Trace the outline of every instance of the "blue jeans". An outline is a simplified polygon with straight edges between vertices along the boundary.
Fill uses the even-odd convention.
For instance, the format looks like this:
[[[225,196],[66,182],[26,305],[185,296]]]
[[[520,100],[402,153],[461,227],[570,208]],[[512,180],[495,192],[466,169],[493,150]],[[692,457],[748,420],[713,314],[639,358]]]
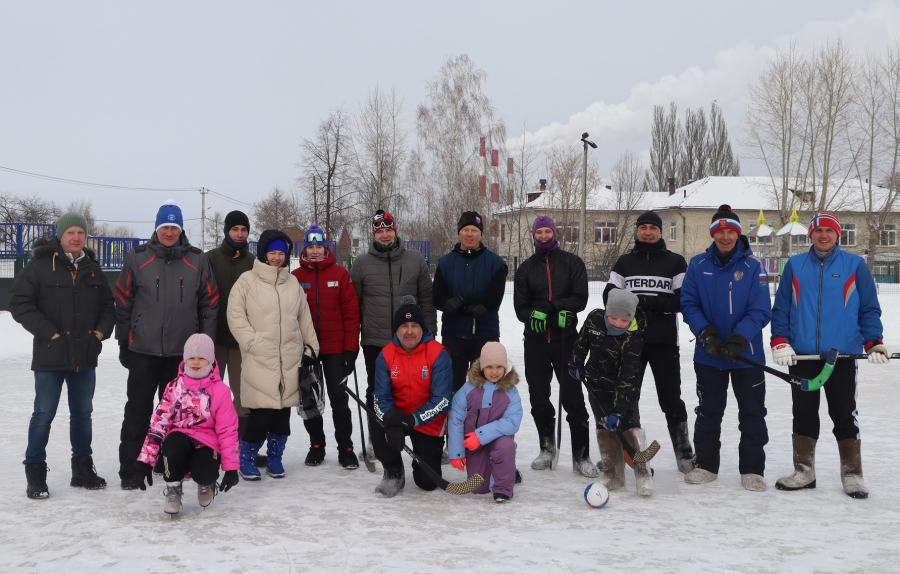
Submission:
[[[35,372],[35,396],[34,409],[30,422],[28,434],[28,444],[24,464],[40,463],[46,461],[46,446],[49,440],[51,424],[56,414],[62,390],[63,383],[67,382],[68,400],[70,415],[70,438],[73,456],[92,456],[92,402],[96,381],[95,368],[78,372],[72,371],[53,371]]]

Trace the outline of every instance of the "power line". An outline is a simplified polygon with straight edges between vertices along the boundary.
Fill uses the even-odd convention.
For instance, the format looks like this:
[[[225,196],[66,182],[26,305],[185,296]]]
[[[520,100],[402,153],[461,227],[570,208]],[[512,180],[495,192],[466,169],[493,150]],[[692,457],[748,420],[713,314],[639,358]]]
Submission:
[[[220,198],[231,201],[231,202],[249,207],[253,207],[253,205],[230,197],[220,193],[213,190],[208,189],[209,193],[210,193]]]
[[[94,222],[113,223],[155,223],[155,220],[138,221],[126,220],[113,220],[95,219]],[[183,219],[183,221],[199,221],[201,218],[189,218],[187,219]]]
[[[199,188],[150,188],[104,184],[87,182],[28,172],[7,167],[0,166],[0,170],[12,173],[19,175],[64,183],[75,184],[85,186],[112,189],[143,191],[183,192],[198,191]]]

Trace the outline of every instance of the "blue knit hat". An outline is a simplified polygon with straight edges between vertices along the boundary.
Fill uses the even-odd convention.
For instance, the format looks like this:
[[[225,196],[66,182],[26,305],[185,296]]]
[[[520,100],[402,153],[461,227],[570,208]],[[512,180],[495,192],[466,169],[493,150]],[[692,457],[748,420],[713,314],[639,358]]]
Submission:
[[[287,245],[285,241],[281,238],[277,238],[268,243],[264,251],[267,253],[274,251],[280,251],[286,254],[288,253]]]
[[[326,243],[323,230],[319,227],[313,224],[305,233],[303,239],[303,250],[310,245],[319,245],[326,246]]]
[[[163,226],[175,226],[182,230],[183,230],[183,218],[181,209],[176,204],[174,200],[169,199],[160,207],[156,217],[155,230],[157,230]]]

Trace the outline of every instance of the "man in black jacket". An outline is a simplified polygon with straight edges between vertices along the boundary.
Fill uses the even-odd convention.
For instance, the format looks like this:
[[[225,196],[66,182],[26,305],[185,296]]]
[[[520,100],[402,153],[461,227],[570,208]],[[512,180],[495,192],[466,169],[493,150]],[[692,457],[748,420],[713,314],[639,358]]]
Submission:
[[[634,292],[639,298],[638,313],[643,315],[647,326],[643,333],[644,343],[641,358],[640,377],[642,381],[648,362],[654,377],[659,403],[665,415],[679,470],[685,474],[693,469],[693,453],[688,433],[686,408],[681,396],[680,361],[677,314],[680,310],[680,298],[681,286],[687,267],[685,259],[680,255],[667,250],[665,242],[661,237],[662,221],[657,213],[649,211],[639,216],[635,224],[635,247],[629,252],[619,257],[612,269],[603,297],[605,305],[610,289],[619,288]]]
[[[32,258],[15,280],[10,295],[10,310],[13,318],[34,335],[34,353],[31,367],[34,372],[36,396],[28,434],[28,445],[24,462],[28,484],[26,491],[28,498],[48,498],[46,447],[64,382],[67,386],[70,417],[70,437],[72,449],[72,486],[94,490],[106,487],[106,481],[97,475],[92,461],[92,401],[95,388],[97,359],[102,349],[102,340],[109,338],[115,322],[115,313],[112,293],[93,252],[85,247],[87,223],[82,215],[68,212],[56,221],[56,236],[39,240],[34,246]]]
[[[598,468],[591,462],[589,452],[589,419],[580,382],[571,377],[567,368],[577,337],[577,313],[585,309],[588,298],[588,281],[584,262],[576,255],[559,249],[554,221],[549,216],[540,216],[533,222],[532,231],[536,252],[523,263],[516,272],[514,284],[514,307],[518,318],[525,324],[524,341],[525,373],[532,407],[531,411],[539,434],[541,453],[531,464],[534,470],[550,469],[556,451],[555,428],[555,410],[551,400],[551,382],[554,371],[560,386],[560,396],[570,428],[573,454],[573,471],[587,477],[599,476]]]
[[[185,342],[193,333],[204,333],[216,340],[219,294],[208,258],[200,249],[191,246],[182,229],[183,220],[180,208],[170,199],[159,209],[156,220],[156,229],[149,242],[134,248],[128,253],[116,284],[116,337],[120,346],[120,361],[129,371],[119,453],[121,486],[123,490],[144,489],[144,477],[134,466],[149,427],[154,402],[168,383],[177,375]]]

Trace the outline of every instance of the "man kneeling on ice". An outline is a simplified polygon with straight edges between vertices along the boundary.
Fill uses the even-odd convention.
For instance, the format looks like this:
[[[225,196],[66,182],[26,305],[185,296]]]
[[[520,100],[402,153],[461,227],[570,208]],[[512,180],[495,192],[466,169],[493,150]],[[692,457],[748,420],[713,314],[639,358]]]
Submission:
[[[412,296],[404,296],[393,318],[393,341],[383,348],[376,361],[374,392],[375,410],[384,427],[384,433],[374,431],[372,441],[376,456],[384,467],[384,478],[374,491],[388,498],[395,496],[405,485],[405,471],[401,455],[406,435],[410,437],[412,449],[420,459],[440,476],[444,436],[446,432],[446,419],[452,387],[452,364],[446,349],[434,339],[432,332],[426,327],[424,314]],[[413,478],[417,486],[429,492],[437,486],[419,467],[418,462],[412,462]]]

